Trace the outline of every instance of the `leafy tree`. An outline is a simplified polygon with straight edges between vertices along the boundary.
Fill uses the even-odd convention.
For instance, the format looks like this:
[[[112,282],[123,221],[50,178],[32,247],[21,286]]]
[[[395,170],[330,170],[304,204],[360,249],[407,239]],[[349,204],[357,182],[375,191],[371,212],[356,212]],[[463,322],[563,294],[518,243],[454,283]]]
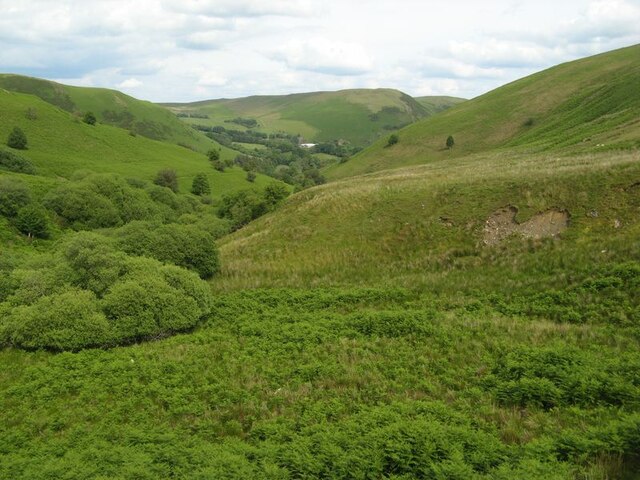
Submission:
[[[217,150],[212,149],[207,152],[207,156],[209,160],[209,161],[214,162],[220,159],[220,152]]]
[[[98,296],[102,296],[126,271],[126,257],[124,253],[116,250],[110,239],[92,232],[80,232],[67,239],[61,246],[60,257],[63,263],[70,267],[70,271],[66,274],[67,280],[77,287],[90,290]]]
[[[83,122],[89,125],[95,125],[97,120],[95,116],[91,111],[87,112],[83,115]]]
[[[252,183],[255,181],[256,177],[256,176],[255,172],[249,171],[247,171],[246,178],[247,181]]]
[[[175,193],[179,192],[178,191],[178,181],[177,172],[172,169],[163,169],[158,172],[154,180],[155,184],[163,187],[167,187]]]
[[[73,229],[78,230],[119,226],[122,222],[122,219],[116,207],[110,199],[97,193],[91,186],[83,183],[66,183],[49,192],[44,199],[45,206],[55,212],[67,222]]]
[[[217,159],[219,160],[212,161],[212,166],[217,170],[221,172],[224,172],[226,166],[224,161]]]
[[[280,203],[289,195],[289,191],[286,186],[280,183],[272,182],[264,188],[264,198],[270,211],[274,208]]]
[[[447,137],[446,144],[446,145],[448,149],[451,149],[454,145],[454,139],[451,135]]]
[[[19,231],[30,237],[43,238],[47,238],[49,235],[49,221],[46,211],[38,205],[34,204],[29,204],[19,210],[16,217],[15,224]]]
[[[387,147],[393,146],[399,142],[399,136],[396,134],[392,134],[388,139],[387,143]]]
[[[263,195],[253,190],[245,190],[226,195],[223,195],[221,204],[218,211],[218,217],[225,218],[231,220],[233,228],[237,229],[264,214],[268,212],[268,207]]]
[[[18,180],[5,177],[0,177],[0,214],[9,217],[13,217],[18,213],[19,209],[29,204],[31,200],[30,191],[24,183]]]
[[[274,209],[289,195],[289,191],[287,187],[281,183],[274,182],[269,185],[261,192],[253,190],[246,190],[223,196],[221,204],[218,210],[218,217],[230,219],[232,223],[232,228],[237,229],[257,218]]]
[[[27,148],[27,138],[23,130],[18,127],[14,127],[10,133],[7,140],[7,146],[11,147],[11,148],[23,150]]]
[[[194,178],[192,184],[191,192],[195,195],[207,195],[211,193],[209,182],[207,176],[203,173],[198,173]]]

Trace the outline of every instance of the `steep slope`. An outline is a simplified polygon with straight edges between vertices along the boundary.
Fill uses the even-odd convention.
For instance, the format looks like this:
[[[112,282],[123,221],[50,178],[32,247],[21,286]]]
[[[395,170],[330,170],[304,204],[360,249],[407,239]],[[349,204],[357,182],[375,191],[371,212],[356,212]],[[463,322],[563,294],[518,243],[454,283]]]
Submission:
[[[230,122],[237,118],[252,119],[258,122],[257,130],[267,133],[282,132],[301,135],[307,143],[342,139],[359,146],[367,145],[386,132],[399,128],[426,116],[428,112],[425,107],[409,96],[397,90],[385,89],[359,89],[333,92],[320,92],[296,94],[281,96],[254,96],[245,98],[212,100],[187,104],[165,104],[174,112],[181,115],[184,120],[190,123],[212,126],[222,125],[228,128],[243,128]]]
[[[75,116],[34,96],[0,90],[0,138],[2,151],[10,151],[4,144],[11,130],[17,126],[24,131],[28,140],[28,149],[23,151],[12,151],[34,164],[38,175],[48,177],[70,177],[76,170],[90,170],[98,173],[105,172],[118,173],[128,177],[152,180],[159,169],[173,167],[180,177],[180,186],[183,191],[188,191],[194,176],[200,172],[206,172],[212,187],[212,194],[217,197],[224,193],[251,186],[245,179],[245,173],[237,167],[221,173],[212,168],[205,155],[177,145],[149,139],[141,135],[134,136],[120,128],[99,124],[93,126],[85,124]],[[256,183],[261,186],[269,182],[269,177],[258,176]],[[223,151],[223,156],[229,156],[229,152]]]
[[[467,100],[466,99],[457,97],[445,96],[424,96],[422,97],[414,97],[417,102],[424,106],[427,110],[429,116],[435,115],[435,114],[443,111]]]
[[[59,84],[51,81],[17,75],[3,74],[0,78],[0,88],[10,91],[35,95],[47,102],[79,116],[88,111],[94,113],[100,122],[122,128],[134,133],[153,139],[180,145],[203,152],[217,145],[203,134],[190,128],[165,109],[153,103],[139,100],[114,90],[99,88],[76,87]]]
[[[636,148],[640,145],[640,92],[640,44],[607,53],[560,65],[512,83],[450,109],[432,118],[426,119],[409,126],[399,132],[400,142],[387,149],[384,138],[346,163],[329,167],[325,174],[330,178],[339,178],[401,166],[418,164],[457,157],[498,148],[508,148],[522,151],[593,152],[605,149]],[[446,148],[446,138],[453,135],[456,145],[451,149]]]

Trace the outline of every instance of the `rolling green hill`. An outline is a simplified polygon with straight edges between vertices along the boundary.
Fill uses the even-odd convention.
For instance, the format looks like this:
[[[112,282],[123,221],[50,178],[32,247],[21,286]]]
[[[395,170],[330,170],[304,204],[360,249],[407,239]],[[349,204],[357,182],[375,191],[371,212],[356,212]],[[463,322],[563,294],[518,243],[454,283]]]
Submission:
[[[400,142],[387,149],[385,139],[379,141],[344,164],[331,166],[325,171],[327,178],[338,178],[402,166],[426,163],[500,148],[531,152],[590,153],[608,149],[638,148],[640,144],[640,91],[637,87],[640,82],[640,44],[599,55],[560,65],[517,81],[459,105],[432,118],[428,118],[399,131]],[[450,134],[455,140],[455,147],[448,150],[444,144]]]
[[[331,91],[296,94],[281,96],[257,96],[235,99],[225,99],[205,101],[186,104],[166,104],[173,112],[183,115],[183,119],[189,123],[230,128],[243,128],[242,126],[229,122],[237,118],[254,119],[260,124],[257,130],[267,133],[282,132],[301,135],[305,142],[319,142],[343,139],[357,146],[367,145],[386,132],[408,124],[428,115],[434,110],[454,102],[448,99],[439,97],[432,102],[427,97],[420,103],[400,91],[389,89]],[[199,118],[187,116],[195,114]]]
[[[100,88],[78,87],[69,86],[46,80],[16,75],[0,74],[0,88],[10,91],[34,95],[51,104],[79,116],[88,111],[93,112],[101,123],[116,126],[152,139],[180,145],[203,152],[218,145],[203,134],[187,127],[168,111],[153,103],[139,100],[118,91]]]
[[[582,99],[565,78],[571,74],[579,85],[596,85],[607,75],[588,61],[582,72],[559,69],[547,92],[533,80],[524,81],[536,95],[524,95],[520,81],[400,132],[400,143],[388,149],[377,146],[342,165],[365,169],[424,163],[342,179],[295,193],[280,207],[218,241],[222,272],[205,283],[171,264],[174,257],[186,265],[210,257],[192,255],[172,234],[210,227],[211,210],[198,220],[196,210],[163,227],[134,220],[123,226],[73,233],[57,242],[21,237],[22,250],[0,249],[0,478],[40,480],[56,478],[295,479],[321,478],[539,480],[637,480],[640,469],[640,151],[632,148],[635,89],[617,90],[636,74],[632,49],[612,53],[607,64],[618,80]],[[28,180],[34,192],[79,167],[146,178],[162,165],[195,172],[207,163],[202,155],[105,125],[91,126],[33,96],[0,91],[0,139],[15,125],[26,131],[30,149],[17,152],[32,162],[42,175],[6,174]],[[455,148],[425,159],[419,134],[432,124],[457,138]],[[72,345],[102,345],[62,352],[31,348],[29,340],[49,335],[44,346],[64,338]],[[127,198],[107,176],[83,180],[117,200]],[[449,118],[464,118],[481,148],[465,146],[463,130],[449,132]],[[145,331],[118,345],[90,337],[95,330],[109,340],[114,323],[123,333]],[[15,217],[0,214],[0,241],[9,246]],[[586,132],[597,142],[617,147],[580,148],[570,142]],[[476,114],[506,130],[492,139]],[[123,216],[141,214],[119,201]],[[506,127],[526,119],[516,136]],[[369,160],[377,150],[383,153],[385,164]],[[156,315],[167,324],[153,330]],[[522,110],[511,112],[516,98]],[[114,252],[114,242],[128,249]]]
[[[500,284],[505,281],[503,269],[525,270],[548,255],[578,256],[580,262],[601,260],[606,263],[616,255],[621,262],[626,255],[635,256],[640,245],[634,240],[624,247],[624,239],[631,240],[638,232],[640,152],[628,152],[561,158],[556,155],[521,155],[489,153],[340,180],[296,194],[278,212],[263,218],[222,240],[223,275],[218,282],[226,288],[237,287],[356,284],[426,285],[435,289],[469,287],[471,270],[485,281]],[[570,224],[563,242],[551,242],[529,252],[516,245],[513,254],[504,246],[505,257],[497,261],[500,249],[486,247],[485,242],[492,243],[485,230],[494,213],[509,205],[517,208],[516,222],[523,223],[540,213],[555,211],[569,212]],[[602,257],[595,253],[607,249],[609,244],[618,246]],[[512,223],[506,218],[504,229]]]
[[[245,179],[245,172],[238,168],[230,169],[223,173],[214,170],[205,155],[174,144],[153,140],[140,135],[132,135],[125,129],[102,124],[92,126],[84,123],[74,115],[32,95],[22,94],[0,89],[0,137],[3,151],[9,150],[4,144],[12,128],[19,127],[26,133],[29,149],[15,152],[35,165],[38,175],[50,178],[59,177],[69,178],[76,170],[89,170],[98,173],[107,172],[150,181],[161,168],[173,167],[179,175],[181,191],[188,191],[194,176],[200,172],[206,172],[213,189],[212,193],[215,197],[250,185]],[[270,178],[259,175],[255,182],[259,185],[267,184]],[[232,159],[235,152],[223,148],[222,157]]]

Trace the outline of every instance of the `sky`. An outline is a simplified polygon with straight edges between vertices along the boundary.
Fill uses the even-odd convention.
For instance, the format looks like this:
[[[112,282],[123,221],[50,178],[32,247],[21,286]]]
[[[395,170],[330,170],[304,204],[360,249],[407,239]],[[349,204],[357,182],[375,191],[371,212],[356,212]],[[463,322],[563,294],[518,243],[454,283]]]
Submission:
[[[159,102],[183,102],[217,98],[231,98],[261,94],[279,94],[351,88],[396,88],[414,96],[447,95],[472,98],[521,77],[563,62],[630,45],[640,43],[640,0],[450,0],[444,1],[384,0],[31,0],[0,0],[0,72],[20,74],[55,80],[65,84],[114,88],[141,99]]]

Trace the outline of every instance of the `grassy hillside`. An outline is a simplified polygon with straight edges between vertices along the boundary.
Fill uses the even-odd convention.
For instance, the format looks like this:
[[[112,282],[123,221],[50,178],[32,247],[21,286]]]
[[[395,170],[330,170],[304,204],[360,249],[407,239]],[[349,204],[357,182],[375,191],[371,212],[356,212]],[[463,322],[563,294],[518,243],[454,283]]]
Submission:
[[[445,96],[424,96],[422,97],[414,97],[416,101],[425,107],[428,113],[428,116],[431,116],[443,111],[467,100],[462,98],[457,97]]]
[[[400,142],[396,145],[387,149],[384,138],[346,163],[330,167],[325,171],[328,178],[338,178],[402,166],[419,164],[458,157],[499,148],[531,152],[551,151],[572,153],[591,152],[612,149],[638,148],[640,144],[640,92],[636,87],[640,82],[640,45],[638,45],[557,66],[517,81],[459,105],[434,117],[423,120],[400,131]],[[453,149],[447,149],[445,143],[449,135],[454,136],[455,144]]]
[[[503,285],[505,271],[533,268],[536,262],[546,262],[547,256],[573,258],[579,263],[634,258],[640,246],[634,236],[638,233],[640,153],[608,154],[565,158],[549,155],[486,154],[346,179],[301,192],[292,197],[279,212],[266,217],[224,239],[221,247],[224,274],[220,281],[221,288],[240,287],[354,284],[426,285],[435,289],[468,287],[472,281],[467,269],[479,274],[477,288],[494,284]],[[511,254],[501,241],[497,247],[485,246],[487,222],[499,210],[510,205],[517,208],[516,222],[522,223],[545,211],[567,211],[571,220],[561,242],[543,242],[531,249],[516,242]]]
[[[306,142],[317,142],[343,139],[355,145],[365,146],[386,132],[399,128],[427,115],[427,108],[400,91],[388,89],[379,89],[371,90],[361,89],[332,92],[319,92],[287,95],[283,96],[254,96],[245,98],[213,100],[186,104],[166,104],[172,111],[179,114],[204,116],[208,118],[182,117],[190,123],[212,126],[224,126],[228,128],[243,128],[236,124],[224,123],[239,117],[253,119],[259,123],[257,130],[268,133],[281,132],[301,135]]]
[[[51,104],[79,116],[88,111],[93,112],[101,123],[113,125],[152,139],[180,145],[203,152],[217,145],[201,133],[189,128],[168,111],[153,103],[139,100],[114,90],[99,88],[77,87],[63,85],[51,81],[16,75],[0,74],[0,88],[10,91],[34,95]]]
[[[181,191],[188,191],[194,176],[201,171],[207,173],[214,197],[252,185],[245,180],[245,172],[238,168],[229,169],[223,173],[214,170],[205,155],[180,146],[150,139],[140,135],[133,136],[126,130],[108,125],[98,124],[94,126],[85,124],[74,115],[52,105],[34,96],[0,90],[0,138],[3,144],[0,149],[9,150],[4,144],[11,130],[16,126],[24,131],[28,140],[28,149],[16,152],[36,166],[37,174],[48,177],[70,177],[76,170],[90,170],[97,173],[108,172],[151,181],[159,169],[171,167],[178,172]],[[258,175],[256,185],[265,185],[270,181],[268,177]],[[234,154],[231,150],[223,149],[222,158],[233,158]],[[28,111],[33,113],[29,119]]]

